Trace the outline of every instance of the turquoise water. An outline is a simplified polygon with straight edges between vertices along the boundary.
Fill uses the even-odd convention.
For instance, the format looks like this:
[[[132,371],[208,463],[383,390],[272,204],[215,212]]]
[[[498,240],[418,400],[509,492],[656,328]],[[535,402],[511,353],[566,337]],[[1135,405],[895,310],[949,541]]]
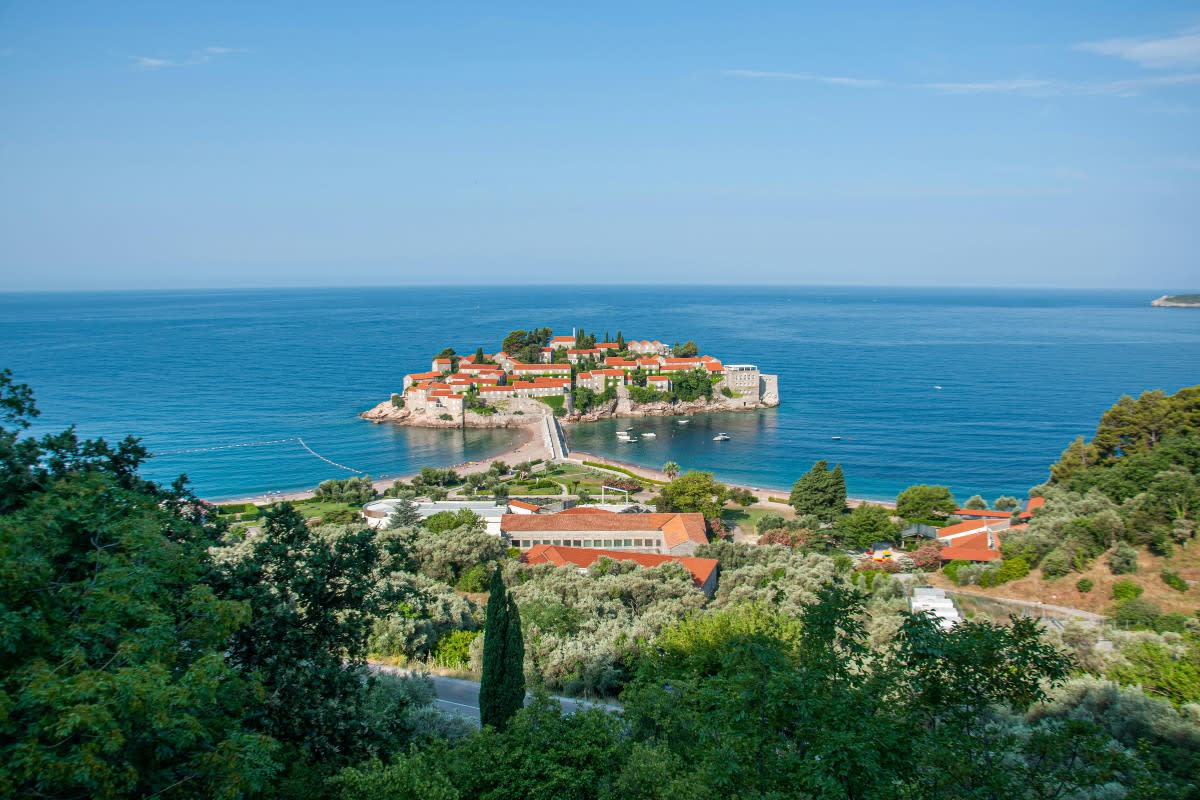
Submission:
[[[332,462],[380,476],[409,473],[427,464],[459,463],[508,448],[513,431],[425,431],[366,423],[355,416],[398,389],[403,373],[426,368],[431,355],[448,344],[465,353],[481,343],[490,349],[512,328],[548,325],[568,333],[573,325],[669,341],[689,339],[729,363],[748,362],[780,375],[782,407],[765,412],[696,416],[685,431],[664,420],[623,420],[569,429],[571,446],[650,466],[670,460],[755,486],[786,487],[818,457],[843,463],[852,495],[886,499],[914,481],[949,483],[957,495],[1019,493],[1045,478],[1047,467],[1075,435],[1090,435],[1100,413],[1121,395],[1158,387],[1169,391],[1200,382],[1200,311],[1149,308],[1153,292],[1112,292],[849,288],[481,287],[14,294],[0,294],[0,363],[34,386],[43,412],[37,430],[57,430],[75,421],[85,436],[138,434],[157,455],[144,471],[164,480],[186,471],[201,495],[218,497],[311,487],[324,478],[354,474],[310,455],[295,438]],[[612,434],[617,427],[658,430],[658,439],[623,445]],[[731,442],[711,442],[716,431],[728,431]]]

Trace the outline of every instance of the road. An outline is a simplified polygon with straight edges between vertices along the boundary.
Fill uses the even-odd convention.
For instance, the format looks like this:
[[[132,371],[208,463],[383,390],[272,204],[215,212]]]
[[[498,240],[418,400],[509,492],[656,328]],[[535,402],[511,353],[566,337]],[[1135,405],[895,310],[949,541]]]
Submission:
[[[463,717],[476,724],[480,722],[478,702],[479,682],[435,675],[430,675],[437,695],[436,705],[443,711]],[[621,711],[620,706],[585,700],[560,697],[555,697],[565,712],[572,713],[582,709],[597,707],[612,711]],[[414,674],[409,670],[393,667],[373,664],[371,669],[402,675]],[[533,698],[527,694],[526,705]]]

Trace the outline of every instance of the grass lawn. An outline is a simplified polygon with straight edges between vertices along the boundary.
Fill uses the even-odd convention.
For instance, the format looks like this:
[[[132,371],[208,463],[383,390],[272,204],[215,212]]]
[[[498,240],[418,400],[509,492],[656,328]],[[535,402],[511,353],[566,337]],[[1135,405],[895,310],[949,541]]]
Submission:
[[[293,504],[298,513],[307,518],[323,516],[331,511],[342,509],[350,509],[355,511],[359,511],[361,507],[355,504],[321,501],[313,499],[294,501]]]
[[[723,508],[721,517],[727,526],[738,527],[743,533],[755,533],[758,521],[768,515],[781,515],[787,518],[793,517],[795,513],[782,513],[775,508],[759,506],[753,506],[746,508],[740,507]]]

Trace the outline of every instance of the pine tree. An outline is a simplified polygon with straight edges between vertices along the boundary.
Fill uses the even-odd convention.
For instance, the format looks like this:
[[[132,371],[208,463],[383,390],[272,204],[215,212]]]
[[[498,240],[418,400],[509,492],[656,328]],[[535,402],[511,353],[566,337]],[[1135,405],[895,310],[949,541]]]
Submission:
[[[822,460],[814,463],[810,471],[795,482],[788,503],[793,506],[799,514],[812,514],[825,521],[831,521],[844,512],[846,503],[846,494],[844,474],[839,464],[830,471],[826,461]]]
[[[847,498],[847,494],[846,483],[843,470],[840,464],[836,464],[830,475],[830,479],[831,505],[836,514],[842,514],[846,508]]]
[[[503,730],[511,718],[523,705],[525,692],[523,667],[524,651],[519,612],[515,602],[508,595],[497,568],[493,572],[490,580],[484,639],[483,667],[479,698],[481,724]]]

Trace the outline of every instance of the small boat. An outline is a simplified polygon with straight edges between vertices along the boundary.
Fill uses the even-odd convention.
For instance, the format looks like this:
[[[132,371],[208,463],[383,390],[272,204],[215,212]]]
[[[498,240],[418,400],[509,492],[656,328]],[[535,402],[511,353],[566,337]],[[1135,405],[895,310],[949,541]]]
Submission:
[[[713,441],[727,441],[732,438],[726,433],[722,432],[713,437]]]
[[[934,388],[936,390],[941,390],[944,388],[940,385],[935,385]]]
[[[628,435],[630,436],[620,437],[620,441],[632,443],[635,443],[639,441],[638,436],[634,435]]]
[[[676,424],[682,425],[686,425],[690,423],[690,419],[686,418],[682,419],[676,420]]]
[[[656,433],[652,432],[645,432],[639,435],[643,438],[656,438]]]
[[[832,440],[836,441],[840,441],[843,437],[839,436],[831,436]]]

